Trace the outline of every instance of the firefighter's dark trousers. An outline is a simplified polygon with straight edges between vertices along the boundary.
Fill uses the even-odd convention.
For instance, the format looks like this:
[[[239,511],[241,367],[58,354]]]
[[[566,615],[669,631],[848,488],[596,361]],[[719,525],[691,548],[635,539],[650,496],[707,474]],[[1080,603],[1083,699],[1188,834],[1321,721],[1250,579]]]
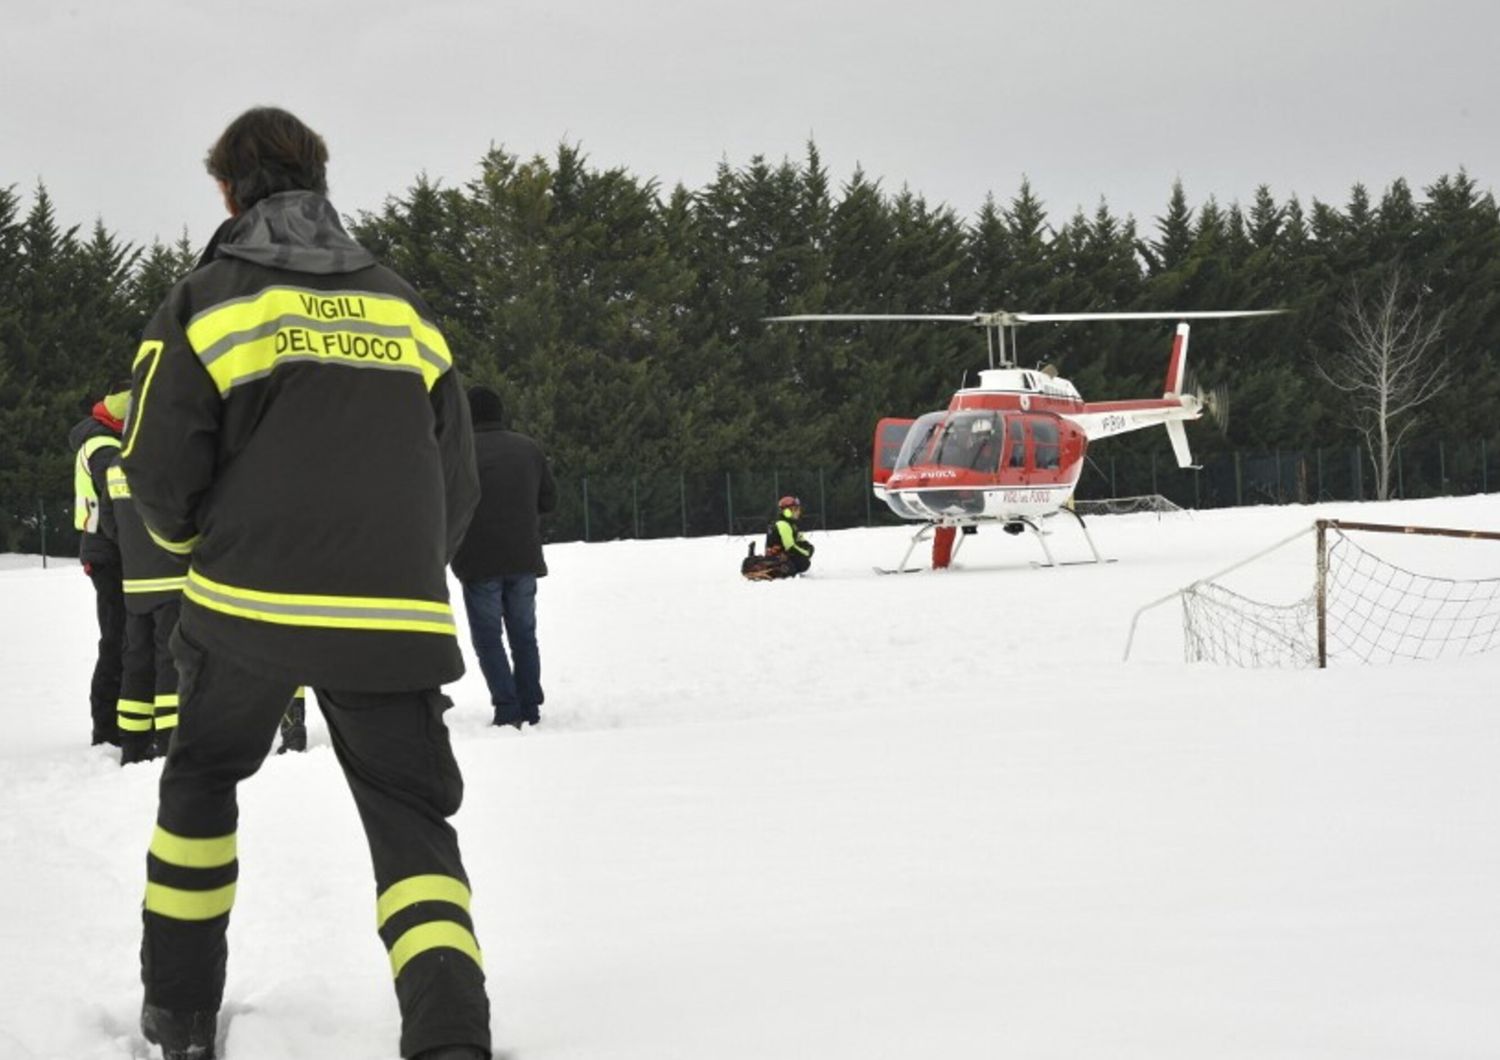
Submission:
[[[116,715],[122,675],[122,657],[126,619],[121,568],[90,563],[86,569],[95,591],[99,639],[90,692],[93,743],[118,742]]]
[[[148,756],[154,739],[164,749],[171,730],[178,723],[178,677],[170,642],[178,619],[180,600],[173,598],[143,613],[130,612],[126,619],[122,677],[117,720],[126,760],[135,760]]]
[[[461,805],[462,781],[441,714],[451,704],[440,692],[362,693],[317,688],[316,693],[367,835],[374,865],[378,930],[387,948],[402,1018],[401,1055],[405,1057],[446,1044],[467,1044],[490,1049],[489,1012],[480,955],[469,913],[469,891],[454,830],[445,820]],[[271,679],[198,647],[179,631],[173,641],[180,678],[180,718],[160,780],[157,825],[148,855],[142,960],[146,1002],[178,1011],[218,1010],[222,999],[227,955],[226,930],[238,876],[236,785],[257,771],[267,755],[296,685]]]

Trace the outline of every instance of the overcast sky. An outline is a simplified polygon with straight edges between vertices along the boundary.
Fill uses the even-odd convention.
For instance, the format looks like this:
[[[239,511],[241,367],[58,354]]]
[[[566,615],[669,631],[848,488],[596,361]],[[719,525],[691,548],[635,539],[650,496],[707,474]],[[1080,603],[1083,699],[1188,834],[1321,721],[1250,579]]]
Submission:
[[[1056,224],[1104,199],[1151,231],[1178,177],[1191,200],[1249,201],[1257,185],[1342,205],[1356,180],[1377,193],[1402,176],[1416,189],[1463,166],[1487,190],[1500,183],[1500,5],[1491,0],[902,0],[521,0],[250,0],[0,0],[0,186],[14,185],[28,203],[40,178],[67,224],[96,219],[134,243],[209,235],[222,210],[201,161],[228,120],[251,104],[274,103],[295,111],[329,141],[331,199],[345,215],[376,208],[423,173],[452,185],[470,180],[491,143],[521,155],[552,154],[561,140],[580,144],[592,164],[698,188],[722,160],[739,167],[755,156],[801,159],[810,137],[840,184],[859,166],[893,191],[904,185],[969,217],[990,193],[1008,201],[1026,175]]]

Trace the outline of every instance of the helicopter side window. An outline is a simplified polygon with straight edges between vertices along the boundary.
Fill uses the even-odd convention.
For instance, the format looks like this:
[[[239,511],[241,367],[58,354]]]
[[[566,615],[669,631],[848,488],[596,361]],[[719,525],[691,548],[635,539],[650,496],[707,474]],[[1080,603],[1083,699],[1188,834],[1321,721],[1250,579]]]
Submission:
[[[1049,418],[1038,417],[1031,420],[1032,435],[1035,448],[1035,467],[1040,470],[1056,470],[1060,465],[1059,432],[1057,422]]]
[[[1007,461],[1007,465],[1012,468],[1024,468],[1026,463],[1026,453],[1024,424],[1020,418],[1013,418],[1008,421],[1007,430],[1009,451]]]

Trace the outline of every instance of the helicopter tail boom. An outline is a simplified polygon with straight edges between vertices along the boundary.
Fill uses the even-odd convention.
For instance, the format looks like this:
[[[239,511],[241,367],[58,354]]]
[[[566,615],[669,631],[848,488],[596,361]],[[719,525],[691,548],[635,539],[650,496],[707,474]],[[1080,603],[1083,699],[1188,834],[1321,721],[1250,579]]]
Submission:
[[[1164,393],[1167,397],[1181,395],[1184,379],[1190,327],[1186,322],[1180,322],[1177,327],[1167,371]]]

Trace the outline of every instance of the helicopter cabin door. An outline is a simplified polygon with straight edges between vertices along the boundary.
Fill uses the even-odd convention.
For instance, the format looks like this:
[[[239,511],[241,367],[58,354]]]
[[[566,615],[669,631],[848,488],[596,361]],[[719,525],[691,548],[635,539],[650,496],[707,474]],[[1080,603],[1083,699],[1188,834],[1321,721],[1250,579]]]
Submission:
[[[1082,454],[1081,433],[1074,425],[1056,416],[1033,413],[1006,417],[1007,442],[1002,465],[1002,475],[1011,482],[1022,484],[1053,484],[1067,481],[1069,473]]]
[[[904,442],[914,419],[884,418],[878,424],[875,432],[872,450],[872,478],[875,485],[884,484],[891,475]]]

